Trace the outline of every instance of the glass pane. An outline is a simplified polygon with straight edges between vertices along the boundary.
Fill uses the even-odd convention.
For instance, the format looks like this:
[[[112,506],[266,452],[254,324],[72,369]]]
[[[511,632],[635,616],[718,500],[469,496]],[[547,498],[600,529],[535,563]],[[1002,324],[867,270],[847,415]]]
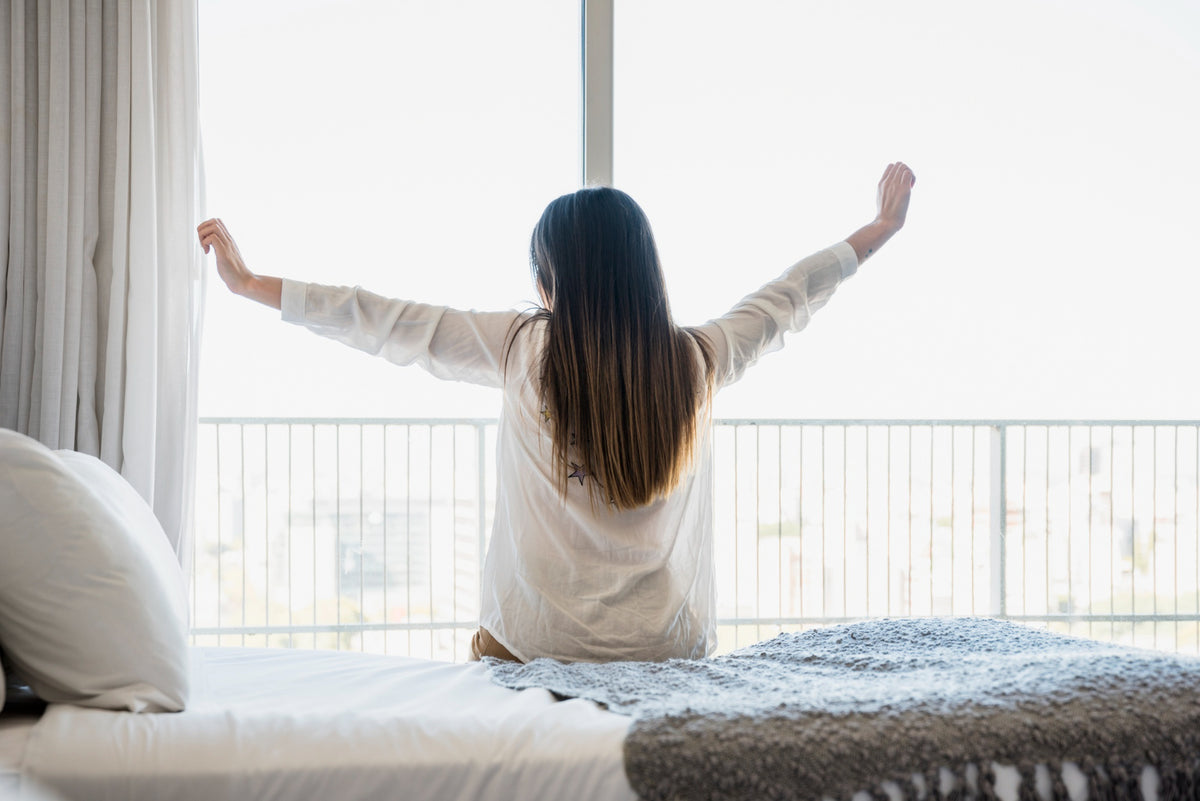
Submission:
[[[1188,234],[1200,218],[1200,7],[1186,2],[1048,2],[1028,0],[985,5],[948,0],[816,2],[658,0],[617,4],[615,38],[615,182],[639,199],[654,222],[680,322],[699,322],[716,315],[801,256],[846,236],[874,215],[874,186],[886,162],[902,158],[919,175],[908,227],[843,288],[785,354],[771,356],[718,399],[718,415],[918,417],[1193,417],[1200,384],[1193,362],[1200,274]]]
[[[577,5],[556,0],[425,2],[370,0],[201,0],[201,97],[209,214],[225,219],[254,271],[332,284],[361,285],[384,294],[459,307],[508,308],[536,297],[528,277],[528,236],[548,200],[577,186],[579,171],[579,13]],[[401,369],[279,322],[277,314],[227,293],[213,272],[209,277],[200,405],[201,415],[496,415],[499,399],[492,390],[439,383],[416,368]]]

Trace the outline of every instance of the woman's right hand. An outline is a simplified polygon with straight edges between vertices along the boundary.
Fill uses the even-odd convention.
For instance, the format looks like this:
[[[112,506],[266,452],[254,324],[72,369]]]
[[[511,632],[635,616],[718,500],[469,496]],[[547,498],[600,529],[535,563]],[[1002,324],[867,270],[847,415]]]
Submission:
[[[915,183],[915,176],[910,168],[902,162],[894,162],[887,166],[878,184],[877,197],[877,214],[874,220],[845,239],[855,251],[859,265],[874,253],[904,226],[912,188]]]
[[[904,225],[912,189],[915,184],[915,176],[910,168],[902,162],[896,162],[888,165],[879,183],[877,193],[877,221],[883,224],[892,233],[900,230]]]

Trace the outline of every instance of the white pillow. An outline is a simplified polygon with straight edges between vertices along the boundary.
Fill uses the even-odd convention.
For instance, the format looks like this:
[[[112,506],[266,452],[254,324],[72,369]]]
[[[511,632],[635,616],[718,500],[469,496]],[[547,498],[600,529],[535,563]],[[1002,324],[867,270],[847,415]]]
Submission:
[[[69,451],[53,452],[36,441],[11,431],[0,430],[0,609],[0,641],[13,667],[45,701],[138,712],[183,710],[188,692],[186,585],[178,561],[152,511],[125,480],[97,458]]]

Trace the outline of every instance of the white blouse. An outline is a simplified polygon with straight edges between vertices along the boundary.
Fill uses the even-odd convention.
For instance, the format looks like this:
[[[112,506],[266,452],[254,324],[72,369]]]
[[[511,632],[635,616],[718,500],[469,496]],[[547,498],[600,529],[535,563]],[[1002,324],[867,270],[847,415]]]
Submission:
[[[561,498],[553,469],[551,428],[539,400],[537,371],[546,326],[538,323],[521,328],[504,371],[504,345],[520,313],[464,311],[381,297],[359,289],[283,281],[282,319],[401,365],[418,364],[434,376],[500,388],[503,393],[497,440],[497,489],[494,525],[484,570],[481,623],[508,651],[525,661],[544,656],[566,661],[652,660],[704,657],[716,646],[715,597],[712,555],[712,477],[709,426],[702,426],[695,466],[670,495],[636,510],[591,509],[586,469],[573,465],[567,498]],[[802,260],[733,307],[728,313],[698,328],[714,346],[717,389],[738,379],[762,354],[781,348],[787,332],[800,330],[859,264],[852,248],[845,241]]]

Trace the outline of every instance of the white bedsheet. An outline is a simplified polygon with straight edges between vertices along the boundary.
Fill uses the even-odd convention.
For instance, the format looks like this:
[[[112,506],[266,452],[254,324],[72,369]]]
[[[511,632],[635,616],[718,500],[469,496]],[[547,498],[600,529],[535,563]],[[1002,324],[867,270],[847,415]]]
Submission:
[[[187,712],[137,715],[52,704],[34,728],[25,748],[24,772],[70,799],[209,801],[215,798],[293,801],[401,798],[446,801],[474,799],[568,799],[572,801],[631,801],[636,798],[625,777],[621,746],[631,720],[579,700],[557,702],[544,690],[511,691],[491,684],[482,666],[340,652],[213,648],[193,650],[193,691]]]

